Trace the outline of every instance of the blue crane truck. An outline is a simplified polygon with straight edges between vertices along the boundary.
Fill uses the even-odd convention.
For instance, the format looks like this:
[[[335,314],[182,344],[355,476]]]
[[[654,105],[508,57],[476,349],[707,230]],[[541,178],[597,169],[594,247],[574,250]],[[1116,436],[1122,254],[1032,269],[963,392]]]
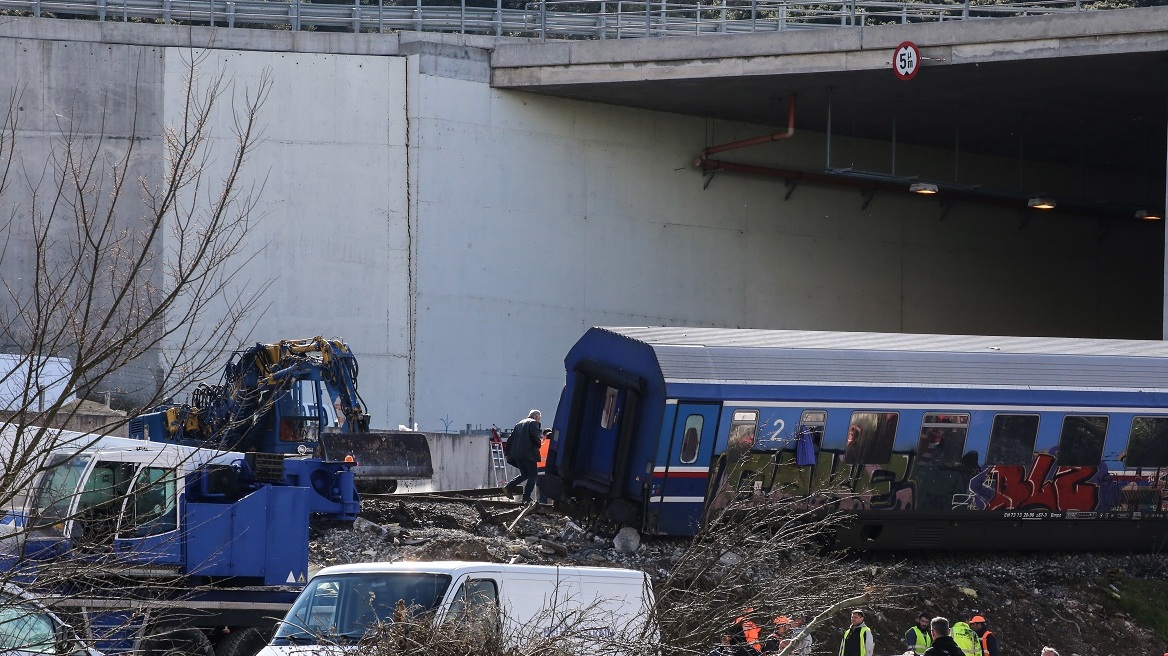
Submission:
[[[121,438],[93,437],[85,448],[50,453],[29,494],[16,539],[6,538],[0,562],[8,580],[37,595],[95,648],[107,654],[132,653],[148,656],[251,656],[260,650],[307,580],[310,515],[341,521],[353,521],[360,505],[351,464],[304,456],[233,452]]]
[[[264,646],[308,578],[309,517],[345,522],[355,520],[360,506],[358,487],[392,491],[399,479],[431,478],[433,470],[425,434],[406,431],[373,431],[357,389],[357,361],[345,343],[317,338],[255,345],[232,354],[219,385],[199,384],[187,404],[167,403],[131,419],[129,439],[60,432],[51,443],[73,446],[47,454],[23,509],[2,520],[11,530],[0,542],[0,575],[43,599],[89,643],[106,654],[132,653],[147,656],[252,656]]]

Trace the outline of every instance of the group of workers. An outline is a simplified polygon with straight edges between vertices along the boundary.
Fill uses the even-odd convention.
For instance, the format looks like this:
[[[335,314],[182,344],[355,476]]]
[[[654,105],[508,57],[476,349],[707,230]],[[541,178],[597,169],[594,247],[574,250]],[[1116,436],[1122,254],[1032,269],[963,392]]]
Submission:
[[[986,627],[986,619],[978,614],[973,615],[967,622],[959,621],[952,623],[945,617],[930,617],[922,612],[918,617],[917,624],[907,630],[904,637],[907,649],[906,654],[914,654],[930,656],[1000,656],[1000,651],[996,635]]]
[[[753,608],[747,608],[742,616],[737,618],[734,631],[722,633],[720,642],[710,651],[709,656],[775,656],[794,643],[787,656],[810,656],[814,642],[812,636],[804,631],[803,618],[800,614],[781,615],[762,625],[756,622]]]
[[[997,635],[987,627],[986,617],[976,613],[966,621],[951,622],[946,617],[933,617],[921,612],[916,623],[904,633],[905,656],[1001,656]],[[798,614],[777,616],[766,626],[757,623],[753,608],[746,608],[741,616],[736,619],[734,629],[722,634],[720,641],[708,656],[741,656],[776,655],[791,646],[787,656],[809,656],[814,643],[811,633],[804,631],[803,618]],[[874,634],[865,622],[865,613],[862,608],[851,611],[851,624],[844,632],[837,656],[875,656]],[[1058,652],[1050,647],[1044,647],[1040,656],[1059,656]]]

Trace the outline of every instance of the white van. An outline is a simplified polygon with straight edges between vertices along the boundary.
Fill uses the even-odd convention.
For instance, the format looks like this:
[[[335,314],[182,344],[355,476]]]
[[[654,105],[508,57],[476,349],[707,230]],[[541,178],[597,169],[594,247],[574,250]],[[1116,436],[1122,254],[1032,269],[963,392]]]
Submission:
[[[322,653],[322,649],[335,644],[337,653],[350,651],[371,625],[392,622],[399,600],[415,612],[433,613],[433,621],[438,624],[487,610],[496,612],[504,640],[553,638],[559,633],[570,633],[577,644],[584,635],[592,646],[634,635],[637,640],[656,642],[657,631],[647,629],[654,596],[645,572],[611,568],[514,565],[479,562],[444,561],[351,564],[324,568],[312,577],[280,625],[270,645],[257,656],[273,656]],[[600,650],[580,644],[579,654]],[[603,653],[615,653],[606,647]]]

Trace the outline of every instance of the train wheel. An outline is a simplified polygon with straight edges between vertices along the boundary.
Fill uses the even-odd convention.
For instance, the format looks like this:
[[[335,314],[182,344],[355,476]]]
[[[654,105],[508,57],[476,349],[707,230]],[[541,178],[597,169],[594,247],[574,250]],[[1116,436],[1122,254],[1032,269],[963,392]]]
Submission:
[[[254,656],[268,644],[267,635],[255,627],[248,627],[234,630],[220,641],[215,650],[215,656]]]
[[[141,644],[141,652],[146,656],[214,656],[214,651],[208,638],[203,632],[196,629],[180,628],[169,626],[154,627],[149,633],[150,637],[144,639]]]

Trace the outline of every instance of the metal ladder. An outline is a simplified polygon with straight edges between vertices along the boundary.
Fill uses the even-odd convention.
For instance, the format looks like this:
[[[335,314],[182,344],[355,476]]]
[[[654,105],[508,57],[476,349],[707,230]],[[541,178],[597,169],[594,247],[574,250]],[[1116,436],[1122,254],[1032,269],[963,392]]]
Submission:
[[[508,476],[506,459],[504,454],[502,442],[491,439],[490,444],[490,451],[491,465],[494,482],[495,487],[503,487],[508,480]]]

